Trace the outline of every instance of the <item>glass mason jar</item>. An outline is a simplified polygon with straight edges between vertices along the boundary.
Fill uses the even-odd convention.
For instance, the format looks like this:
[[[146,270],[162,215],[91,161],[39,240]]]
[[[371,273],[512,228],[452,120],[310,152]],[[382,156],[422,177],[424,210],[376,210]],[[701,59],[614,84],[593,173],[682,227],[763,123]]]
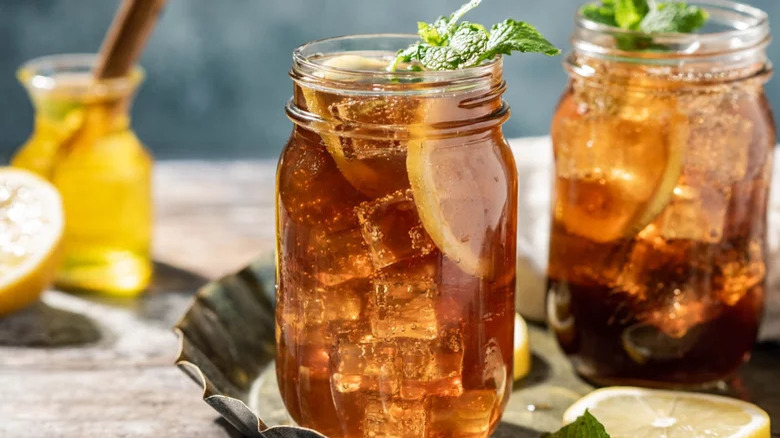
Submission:
[[[50,180],[62,194],[66,220],[63,245],[64,259],[55,281],[64,289],[85,290],[117,295],[133,295],[146,289],[152,270],[150,255],[152,200],[150,187],[152,159],[130,128],[129,108],[132,97],[143,77],[143,71],[137,67],[126,77],[95,82],[91,74],[95,61],[95,55],[68,55],[42,57],[28,62],[19,69],[18,77],[29,93],[35,110],[35,122],[33,134],[13,157],[12,165],[32,171]]]
[[[517,175],[512,155],[500,128],[510,111],[501,98],[504,88],[501,60],[459,71],[391,72],[384,70],[398,50],[419,39],[410,35],[367,35],[329,39],[307,44],[294,51],[292,72],[295,92],[286,109],[295,126],[279,162],[277,186],[277,375],[281,393],[290,415],[297,423],[333,437],[396,436],[400,437],[451,436],[457,430],[475,437],[487,436],[497,425],[512,385]]]
[[[551,125],[555,157],[554,203],[549,266],[548,319],[562,347],[582,376],[599,384],[633,384],[680,387],[705,385],[730,376],[748,358],[757,335],[763,307],[766,266],[766,216],[775,134],[772,113],[762,87],[773,71],[764,51],[769,41],[767,15],[758,9],[727,1],[714,0],[691,2],[708,10],[711,20],[702,34],[664,34],[649,36],[600,25],[578,16],[573,41],[574,50],[565,63],[571,78]],[[647,47],[639,51],[620,50],[628,44]]]

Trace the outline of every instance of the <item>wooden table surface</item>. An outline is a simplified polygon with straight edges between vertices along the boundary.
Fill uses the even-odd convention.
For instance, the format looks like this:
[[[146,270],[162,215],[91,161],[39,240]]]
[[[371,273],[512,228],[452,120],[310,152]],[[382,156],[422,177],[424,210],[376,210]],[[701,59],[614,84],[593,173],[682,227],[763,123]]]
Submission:
[[[230,437],[239,435],[201,400],[201,390],[173,365],[178,346],[171,327],[188,306],[193,291],[207,281],[238,269],[256,257],[271,254],[274,240],[273,192],[275,161],[206,163],[205,162],[160,162],[155,175],[156,223],[154,256],[157,263],[156,279],[150,291],[139,299],[124,300],[70,295],[55,291],[46,292],[43,302],[25,311],[0,320],[0,437],[160,437],[164,436],[201,437]],[[747,373],[746,388],[767,404],[775,419],[773,438],[780,435],[780,349],[775,344],[761,348]]]
[[[55,291],[46,292],[42,304],[0,321],[0,351],[0,438],[29,437],[218,437],[237,436],[236,432],[201,400],[201,389],[173,365],[178,345],[171,328],[188,306],[193,292],[207,281],[241,268],[255,257],[273,252],[275,161],[247,162],[164,162],[158,165],[155,178],[156,220],[154,257],[157,262],[156,278],[151,290],[139,299],[124,300],[70,295]],[[39,345],[69,343],[76,344],[51,349]]]

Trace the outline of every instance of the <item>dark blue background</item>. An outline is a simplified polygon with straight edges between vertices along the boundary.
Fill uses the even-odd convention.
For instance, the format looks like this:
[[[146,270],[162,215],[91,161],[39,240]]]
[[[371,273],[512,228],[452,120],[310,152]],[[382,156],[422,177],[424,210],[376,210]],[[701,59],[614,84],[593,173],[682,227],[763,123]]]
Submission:
[[[291,51],[300,44],[313,39],[354,33],[415,32],[417,20],[431,20],[458,7],[462,0],[170,0],[141,62],[149,74],[134,105],[134,126],[140,138],[160,158],[276,158],[291,129],[282,107],[292,91],[288,73]],[[23,88],[15,81],[15,69],[27,59],[49,54],[96,51],[119,0],[0,0],[0,163],[26,139],[32,127],[32,111]],[[509,137],[546,134],[551,114],[566,79],[560,65],[561,58],[549,58],[539,55],[520,55],[506,59],[507,98],[514,111],[504,130]],[[567,48],[575,10],[585,0],[487,0],[467,18],[488,25],[510,17],[531,22],[560,47]],[[750,0],[751,4],[769,11],[780,29],[780,0]],[[770,97],[776,104],[780,101],[780,81],[768,85]],[[780,60],[780,43],[770,47],[771,57]]]

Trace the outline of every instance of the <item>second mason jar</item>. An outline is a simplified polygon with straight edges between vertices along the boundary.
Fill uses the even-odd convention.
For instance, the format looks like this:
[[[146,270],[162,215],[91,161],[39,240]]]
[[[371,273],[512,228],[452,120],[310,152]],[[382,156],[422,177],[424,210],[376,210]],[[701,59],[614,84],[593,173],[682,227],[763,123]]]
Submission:
[[[397,50],[417,40],[416,36],[374,36],[342,37],[308,44],[296,50],[291,75],[296,85],[286,111],[296,125],[279,161],[277,191],[277,375],[282,397],[294,421],[333,437],[394,436],[453,436],[456,430],[474,437],[486,437],[496,427],[509,396],[512,380],[516,221],[516,169],[501,129],[509,110],[500,98],[504,89],[501,60],[458,71],[386,72]]]
[[[770,38],[766,14],[748,6],[720,0],[692,2],[708,10],[713,33],[644,35],[609,27],[578,17],[573,40],[574,49],[565,64],[571,78],[551,126],[555,157],[555,178],[549,268],[548,317],[561,345],[581,375],[599,384],[633,383],[652,386],[701,386],[730,376],[748,357],[757,334],[763,306],[766,265],[766,217],[775,133],[773,118],[762,87],[772,72],[764,50]],[[649,50],[623,51],[626,41],[642,41]]]

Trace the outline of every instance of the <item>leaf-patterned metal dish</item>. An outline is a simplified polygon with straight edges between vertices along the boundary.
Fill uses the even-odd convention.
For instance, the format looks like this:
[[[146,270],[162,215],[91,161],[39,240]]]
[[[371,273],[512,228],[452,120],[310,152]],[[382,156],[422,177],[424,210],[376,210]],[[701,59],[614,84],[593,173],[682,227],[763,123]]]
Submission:
[[[208,284],[200,289],[191,307],[174,328],[181,340],[177,365],[203,388],[203,399],[247,437],[280,438],[321,438],[322,434],[295,426],[287,413],[278,390],[274,365],[274,271],[271,259],[256,262],[237,273]],[[535,354],[531,374],[517,384],[494,437],[537,438],[540,431],[558,429],[563,411],[574,401],[592,388],[575,376],[568,362],[558,349],[553,338],[544,328],[531,325],[530,340]]]

